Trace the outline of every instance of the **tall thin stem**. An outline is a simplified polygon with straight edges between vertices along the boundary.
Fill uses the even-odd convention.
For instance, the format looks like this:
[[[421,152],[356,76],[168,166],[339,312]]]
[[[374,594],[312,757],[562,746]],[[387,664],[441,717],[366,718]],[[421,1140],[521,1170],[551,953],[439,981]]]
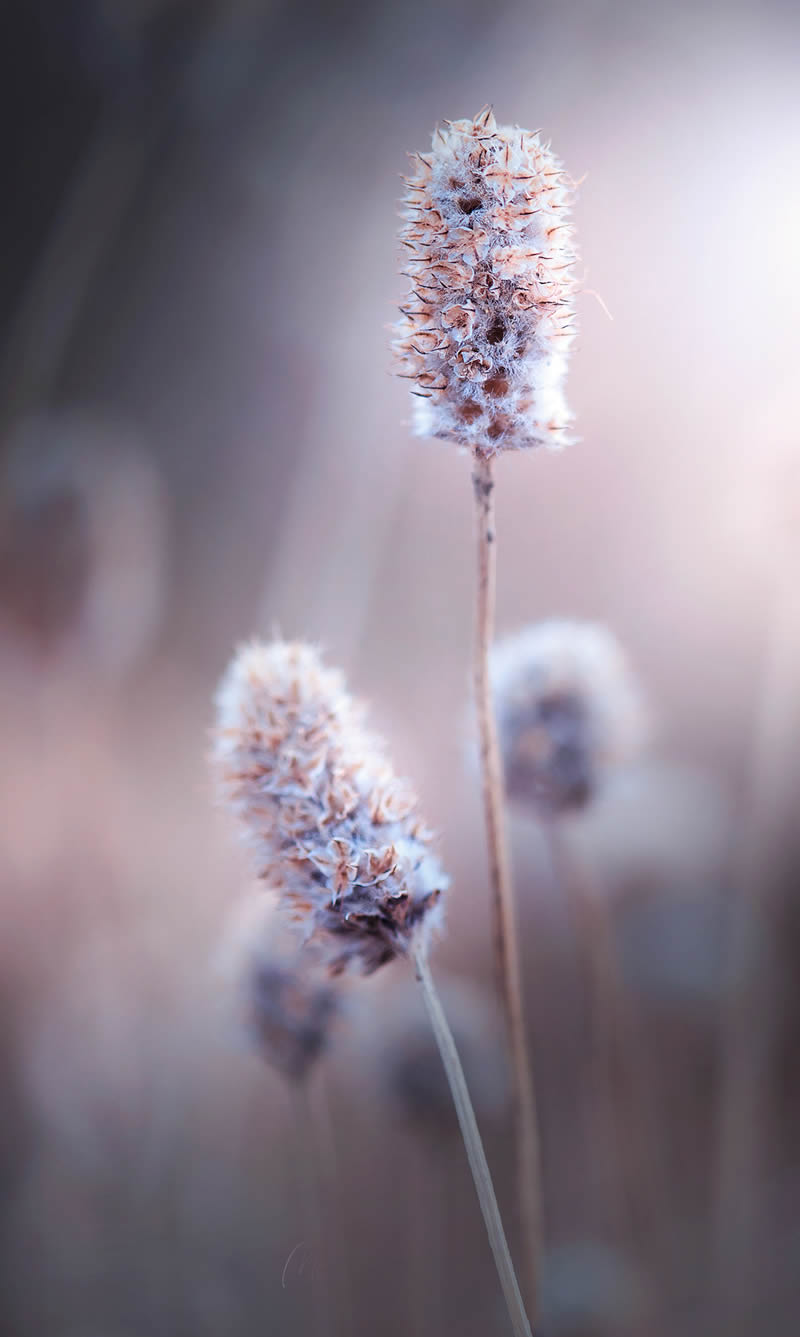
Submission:
[[[525,1029],[520,960],[516,930],[511,869],[504,824],[504,783],[489,674],[489,652],[493,636],[496,576],[494,486],[491,460],[476,457],[473,476],[477,524],[477,607],[474,672],[493,922],[495,965],[508,1034],[511,1059],[520,1216],[526,1251],[529,1308],[535,1313],[538,1287],[538,1267],[542,1237],[540,1152],[537,1115],[532,1072]]]
[[[486,1157],[458,1053],[424,955],[419,950],[414,956],[415,973],[422,989],[425,1004],[451,1091],[467,1155],[496,1267],[514,1332],[515,1337],[531,1337],[531,1331],[504,1231]]]
[[[775,885],[781,865],[780,852],[794,826],[797,777],[795,741],[798,723],[798,667],[800,663],[800,618],[793,580],[794,568],[787,563],[777,580],[769,612],[760,692],[752,742],[749,805],[742,817],[736,848],[728,935],[726,991],[723,1002],[719,1121],[715,1188],[716,1262],[718,1284],[734,1305],[751,1284],[758,1213],[769,1108],[769,1057],[774,1037],[776,990],[771,968],[775,944]]]

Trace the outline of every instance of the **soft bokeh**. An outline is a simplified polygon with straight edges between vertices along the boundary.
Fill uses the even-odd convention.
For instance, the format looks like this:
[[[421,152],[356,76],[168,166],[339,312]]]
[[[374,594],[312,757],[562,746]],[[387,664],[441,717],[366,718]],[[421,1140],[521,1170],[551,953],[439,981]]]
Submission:
[[[336,1253],[315,1261],[302,1205],[309,1158],[285,1083],[255,1055],[235,1024],[223,946],[250,879],[227,816],[215,809],[206,763],[212,692],[236,643],[257,632],[313,639],[342,667],[421,795],[453,882],[435,968],[447,978],[456,1033],[495,1025],[484,844],[468,702],[474,566],[469,460],[447,445],[412,438],[407,383],[390,376],[389,327],[405,282],[397,275],[397,203],[408,150],[425,149],[436,121],[494,104],[499,120],[542,129],[581,186],[575,216],[586,279],[567,391],[582,441],[559,454],[522,452],[498,463],[499,632],[552,615],[608,622],[635,665],[658,727],[648,756],[620,775],[566,832],[571,871],[612,925],[618,970],[614,1023],[598,1077],[590,975],[579,927],[533,812],[512,818],[522,956],[543,1134],[548,1249],[543,1280],[543,1337],[795,1334],[800,1319],[798,885],[800,609],[794,588],[800,494],[798,349],[800,297],[800,20],[791,4],[517,0],[326,4],[255,0],[36,0],[6,20],[0,58],[6,151],[0,270],[0,1084],[0,1331],[58,1337],[311,1333],[313,1281],[337,1273],[327,1315],[332,1334],[500,1334],[506,1321],[461,1147],[437,1114],[421,1128],[391,1083],[413,985],[401,962],[351,987],[310,1093],[329,1153],[315,1227]],[[502,1065],[479,1112],[514,1247],[518,1245]],[[733,1145],[727,1199],[716,1181]],[[430,1053],[414,1090],[424,1100]]]

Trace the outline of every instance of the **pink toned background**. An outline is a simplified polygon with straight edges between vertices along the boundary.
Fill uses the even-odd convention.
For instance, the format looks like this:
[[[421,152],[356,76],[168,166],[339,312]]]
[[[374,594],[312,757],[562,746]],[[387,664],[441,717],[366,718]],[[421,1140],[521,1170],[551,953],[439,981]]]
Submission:
[[[308,1271],[284,1265],[301,1237],[287,1093],[247,1050],[232,1016],[223,942],[248,876],[225,815],[214,811],[205,758],[213,688],[236,642],[274,629],[320,642],[369,702],[399,766],[417,782],[454,882],[438,965],[491,994],[484,845],[468,721],[473,559],[469,461],[442,444],[411,439],[406,385],[389,374],[388,327],[398,297],[396,210],[406,150],[425,149],[437,118],[467,116],[492,101],[499,119],[543,130],[581,185],[575,216],[588,288],[582,299],[569,391],[582,441],[562,454],[508,457],[498,467],[500,632],[552,613],[607,621],[632,655],[658,724],[652,752],[574,831],[614,907],[638,1036],[634,1107],[643,1092],[662,1199],[642,1238],[618,1227],[613,1165],[598,1164],[585,1092],[585,1022],[579,969],[564,908],[549,886],[536,824],[512,822],[529,1011],[540,1085],[551,1240],[544,1321],[547,1334],[794,1333],[797,1175],[795,1041],[797,728],[800,704],[789,687],[776,737],[778,786],[770,861],[782,917],[763,1001],[769,1091],[747,1300],[723,1318],[710,1290],[711,1196],[724,908],[731,857],[747,808],[769,630],[779,601],[793,616],[800,482],[798,427],[800,24],[789,4],[455,3],[326,7],[256,3],[49,6],[39,0],[5,47],[19,78],[2,293],[0,560],[0,1068],[4,1089],[1,1331],[71,1337],[308,1332]],[[333,1331],[482,1334],[506,1329],[458,1144],[416,1133],[380,1087],[410,986],[396,967],[349,993],[351,1012],[325,1065],[342,1176],[319,1210],[345,1246],[356,1315]],[[507,1118],[493,1107],[486,1127],[504,1201],[512,1203]]]

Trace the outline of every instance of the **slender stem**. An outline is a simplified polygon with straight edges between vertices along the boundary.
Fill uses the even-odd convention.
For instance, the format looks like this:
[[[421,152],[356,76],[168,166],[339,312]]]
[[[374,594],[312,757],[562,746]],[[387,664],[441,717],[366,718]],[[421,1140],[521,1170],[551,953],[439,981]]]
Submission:
[[[588,1092],[583,1092],[583,1116],[589,1125],[583,1136],[592,1165],[592,1172],[604,1197],[610,1190],[618,1200],[622,1161],[614,1100],[613,1071],[614,1008],[612,947],[605,914],[593,887],[588,887],[576,869],[561,818],[555,814],[541,817],[541,828],[547,849],[555,893],[567,912],[575,945],[578,965],[585,993],[588,1063]],[[625,1207],[617,1200],[614,1205],[620,1217],[625,1215]]]
[[[528,1302],[532,1312],[536,1312],[542,1231],[540,1151],[537,1114],[532,1073],[525,1028],[520,962],[516,930],[510,860],[506,840],[503,815],[504,785],[489,673],[489,651],[493,636],[496,574],[493,462],[476,457],[473,477],[477,523],[477,615],[474,672],[493,922],[495,966],[508,1034],[511,1059],[520,1215],[527,1258]]]
[[[531,1332],[504,1231],[488,1165],[461,1064],[452,1035],[423,953],[419,950],[413,957],[417,979],[421,986],[426,1007],[450,1087],[472,1175],[503,1293],[516,1337],[531,1337]]]
[[[769,610],[760,692],[752,742],[749,806],[742,819],[736,846],[728,937],[726,990],[723,1002],[719,1121],[715,1189],[715,1248],[718,1285],[735,1304],[751,1283],[765,1140],[769,1110],[769,1057],[774,1035],[776,1000],[771,966],[775,940],[774,891],[781,864],[780,852],[795,824],[794,799],[796,792],[797,683],[800,660],[800,619],[793,578],[794,569],[789,563],[777,581]]]

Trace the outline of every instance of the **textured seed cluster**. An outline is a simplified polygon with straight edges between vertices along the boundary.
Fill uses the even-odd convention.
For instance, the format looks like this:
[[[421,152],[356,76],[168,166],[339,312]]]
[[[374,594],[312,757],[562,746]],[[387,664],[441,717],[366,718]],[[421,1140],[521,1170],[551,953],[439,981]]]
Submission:
[[[559,161],[537,135],[516,127],[498,127],[489,108],[472,120],[447,121],[435,132],[431,153],[413,155],[414,172],[406,181],[401,238],[410,290],[403,304],[393,347],[399,359],[398,373],[413,381],[415,433],[451,440],[487,458],[501,450],[566,443],[572,417],[563,398],[567,356],[575,334],[576,257],[569,215],[572,186]]]
[[[362,710],[346,691],[341,673],[324,666],[317,651],[307,644],[279,642],[248,645],[235,656],[219,688],[215,757],[225,795],[239,815],[255,859],[256,872],[274,887],[292,916],[319,945],[333,974],[353,963],[365,974],[421,943],[441,914],[439,900],[448,882],[430,848],[431,835],[420,818],[415,794],[395,776],[379,739],[365,728]]]
[[[511,799],[551,814],[582,808],[593,797],[604,774],[614,765],[631,758],[643,740],[647,725],[643,701],[620,646],[607,629],[597,624],[554,620],[533,625],[494,647],[491,658],[491,675],[507,791]]]

